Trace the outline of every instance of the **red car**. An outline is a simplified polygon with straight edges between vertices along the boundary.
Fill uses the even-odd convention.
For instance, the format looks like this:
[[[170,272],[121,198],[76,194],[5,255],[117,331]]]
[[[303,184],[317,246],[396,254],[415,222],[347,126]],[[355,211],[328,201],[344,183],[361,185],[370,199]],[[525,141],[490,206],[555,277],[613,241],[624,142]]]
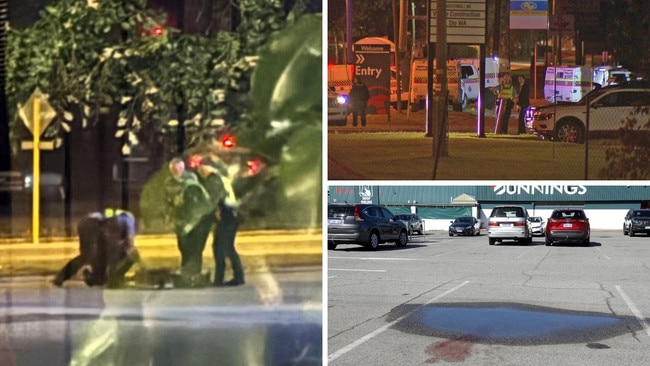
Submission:
[[[552,212],[551,217],[547,220],[545,245],[549,246],[557,242],[578,242],[585,246],[589,246],[590,240],[590,227],[589,220],[582,209],[572,208],[566,208],[562,209],[556,209]]]

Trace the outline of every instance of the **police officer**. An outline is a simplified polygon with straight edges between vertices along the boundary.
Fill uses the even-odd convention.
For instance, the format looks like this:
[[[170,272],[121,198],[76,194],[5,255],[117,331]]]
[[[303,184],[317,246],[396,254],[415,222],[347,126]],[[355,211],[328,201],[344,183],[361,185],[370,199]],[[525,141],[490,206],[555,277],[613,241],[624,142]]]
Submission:
[[[235,208],[237,201],[233,187],[232,181],[228,173],[228,165],[217,156],[213,154],[205,159],[199,168],[200,175],[208,188],[212,199],[217,203],[216,214],[217,224],[213,233],[213,242],[212,246],[215,263],[215,275],[214,286],[241,285],[245,283],[243,266],[240,258],[235,248],[234,242],[239,225],[239,221]],[[224,282],[226,265],[226,258],[230,261],[234,274],[234,278],[228,282]]]
[[[167,205],[170,210],[169,216],[171,216],[177,238],[178,247],[181,254],[181,276],[191,284],[196,282],[201,274],[202,264],[202,255],[211,226],[214,221],[214,217],[209,217],[209,213],[214,212],[215,205],[195,174],[186,170],[184,160],[180,158],[173,158],[168,165],[172,177],[167,183],[168,200]]]
[[[101,212],[94,212],[83,218],[78,225],[78,229],[80,244],[79,255],[69,261],[56,276],[53,282],[56,286],[62,286],[64,282],[76,274],[82,267],[87,266],[83,271],[85,283],[89,286],[96,286],[106,285],[113,288],[124,286],[124,277],[133,264],[140,261],[139,253],[134,243],[136,231],[136,223],[133,214],[127,211],[108,208]]]

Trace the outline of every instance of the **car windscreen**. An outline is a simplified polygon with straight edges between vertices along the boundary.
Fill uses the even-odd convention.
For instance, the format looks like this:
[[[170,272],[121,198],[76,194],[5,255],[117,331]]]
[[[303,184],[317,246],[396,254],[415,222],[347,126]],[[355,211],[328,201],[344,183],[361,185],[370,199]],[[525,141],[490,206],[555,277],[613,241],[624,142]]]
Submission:
[[[650,217],[650,210],[636,210],[638,211],[634,211],[634,217]]]
[[[352,206],[328,206],[328,217],[341,217],[354,215],[354,207]]]
[[[498,208],[494,208],[492,212],[491,217],[500,217],[504,218],[519,217],[524,217],[524,210],[520,207],[496,207]]]
[[[457,223],[470,223],[472,221],[470,217],[458,217],[460,218],[456,218],[455,221]]]
[[[578,219],[584,219],[585,217],[584,213],[582,211],[576,210],[565,210],[561,211],[556,211],[552,214],[552,218],[557,219],[569,218]]]

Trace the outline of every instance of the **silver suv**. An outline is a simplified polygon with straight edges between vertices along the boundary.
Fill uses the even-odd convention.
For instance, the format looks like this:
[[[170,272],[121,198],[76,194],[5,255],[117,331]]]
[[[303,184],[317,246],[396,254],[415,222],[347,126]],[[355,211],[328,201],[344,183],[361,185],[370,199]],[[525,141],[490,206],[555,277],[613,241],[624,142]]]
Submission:
[[[518,242],[532,243],[532,232],[528,219],[529,215],[525,207],[519,206],[496,206],[493,209],[488,220],[488,232],[489,244],[493,245],[497,242],[501,242],[504,240],[514,240]]]
[[[640,84],[630,84],[628,85],[614,86],[595,89],[590,92],[577,103],[558,104],[535,108],[532,112],[527,123],[529,131],[541,137],[563,142],[583,143],[587,134],[586,124],[587,108],[587,100],[589,100],[589,137],[609,137],[614,136],[616,132],[621,126],[622,121],[628,118],[636,118],[639,126],[648,122],[648,116],[641,107],[650,106],[650,87]]]
[[[397,218],[392,212],[383,206],[371,204],[328,204],[328,226],[327,231],[328,249],[334,250],[338,244],[361,244],[372,250],[377,250],[380,243],[393,242],[400,247],[406,246],[408,241],[408,232],[405,223]]]

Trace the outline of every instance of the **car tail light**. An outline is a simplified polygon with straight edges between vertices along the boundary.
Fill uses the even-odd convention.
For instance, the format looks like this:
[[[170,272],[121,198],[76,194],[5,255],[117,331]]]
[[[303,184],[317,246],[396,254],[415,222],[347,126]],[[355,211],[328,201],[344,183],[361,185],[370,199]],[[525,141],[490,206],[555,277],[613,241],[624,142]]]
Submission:
[[[360,212],[359,211],[359,207],[355,205],[354,208],[354,212],[355,220],[359,221],[363,221],[364,220]]]
[[[499,223],[495,221],[489,221],[488,224],[488,226],[492,227],[493,226],[498,227],[499,225]]]
[[[525,222],[516,222],[515,221],[514,226],[525,226]]]

